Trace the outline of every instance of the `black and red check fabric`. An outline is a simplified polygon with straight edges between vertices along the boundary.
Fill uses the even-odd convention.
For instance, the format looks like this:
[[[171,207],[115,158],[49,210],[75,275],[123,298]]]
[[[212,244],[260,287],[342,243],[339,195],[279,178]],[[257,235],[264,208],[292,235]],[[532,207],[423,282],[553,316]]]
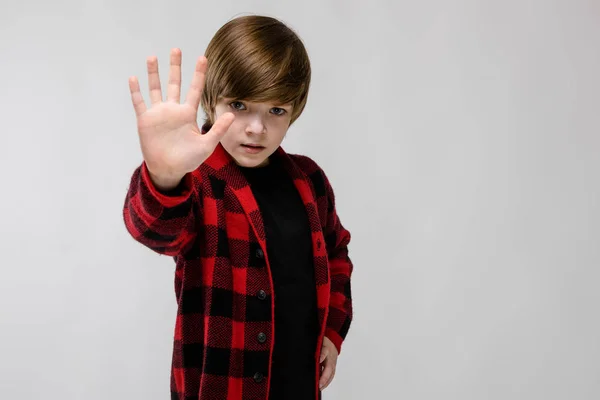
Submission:
[[[273,282],[269,266],[264,225],[260,211],[247,180],[226,150],[219,144],[211,156],[196,170],[184,177],[178,188],[168,192],[161,192],[152,184],[145,162],[134,171],[126,197],[123,212],[125,226],[133,238],[157,253],[175,257],[175,287],[178,309],[175,325],[171,380],[172,400],[226,400],[268,399],[274,331],[274,309]],[[286,153],[280,146],[271,157],[277,157],[293,180],[307,211],[311,231],[320,333],[315,354],[317,371],[322,340],[326,335],[340,351],[352,321],[351,277],[353,265],[348,255],[349,232],[342,225],[336,212],[333,189],[323,170],[309,157]]]

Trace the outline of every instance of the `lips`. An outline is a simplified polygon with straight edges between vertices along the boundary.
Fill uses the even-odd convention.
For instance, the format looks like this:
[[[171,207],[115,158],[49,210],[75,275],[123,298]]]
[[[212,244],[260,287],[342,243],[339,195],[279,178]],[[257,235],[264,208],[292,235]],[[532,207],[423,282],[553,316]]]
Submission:
[[[241,146],[244,150],[245,153],[249,154],[253,154],[253,155],[261,153],[266,148],[263,146],[252,144],[242,144]]]

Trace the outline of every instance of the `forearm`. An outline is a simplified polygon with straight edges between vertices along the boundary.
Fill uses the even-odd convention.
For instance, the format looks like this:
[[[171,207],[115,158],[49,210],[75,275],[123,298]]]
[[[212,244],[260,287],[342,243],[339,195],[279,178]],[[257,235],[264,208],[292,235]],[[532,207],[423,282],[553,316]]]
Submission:
[[[353,265],[348,255],[347,245],[350,239],[350,234],[342,228],[340,231],[340,238],[336,248],[332,250],[329,257],[330,277],[330,298],[327,322],[326,323],[326,334],[329,338],[336,346],[339,353],[341,350],[341,346],[347,335],[352,321],[353,313],[351,286],[351,277],[353,269]]]
[[[161,180],[154,182],[144,162],[133,174],[123,209],[123,216],[126,228],[135,240],[158,253],[172,256],[186,250],[195,238],[195,224],[199,207],[197,201],[192,174],[188,174],[182,178],[174,186],[174,179]]]

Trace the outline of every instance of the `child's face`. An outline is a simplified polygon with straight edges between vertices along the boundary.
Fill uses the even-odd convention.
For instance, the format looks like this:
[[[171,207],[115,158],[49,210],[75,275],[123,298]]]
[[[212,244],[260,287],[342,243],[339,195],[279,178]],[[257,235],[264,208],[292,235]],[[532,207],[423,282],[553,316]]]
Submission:
[[[226,112],[232,112],[236,118],[221,141],[221,143],[225,149],[234,159],[238,165],[246,167],[257,167],[267,165],[269,161],[269,156],[274,153],[283,140],[290,125],[292,110],[292,104],[278,104],[267,102],[258,103],[227,98],[223,98],[216,104],[214,121]],[[254,145],[260,147],[252,147],[248,145]]]

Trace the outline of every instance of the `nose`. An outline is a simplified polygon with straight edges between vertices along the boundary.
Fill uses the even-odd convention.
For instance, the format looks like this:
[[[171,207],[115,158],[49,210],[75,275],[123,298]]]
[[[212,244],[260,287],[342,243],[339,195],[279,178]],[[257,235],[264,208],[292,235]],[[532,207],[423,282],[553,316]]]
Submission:
[[[248,121],[246,128],[246,133],[251,134],[261,134],[265,132],[265,125],[260,116],[256,115],[256,116],[251,117]]]

